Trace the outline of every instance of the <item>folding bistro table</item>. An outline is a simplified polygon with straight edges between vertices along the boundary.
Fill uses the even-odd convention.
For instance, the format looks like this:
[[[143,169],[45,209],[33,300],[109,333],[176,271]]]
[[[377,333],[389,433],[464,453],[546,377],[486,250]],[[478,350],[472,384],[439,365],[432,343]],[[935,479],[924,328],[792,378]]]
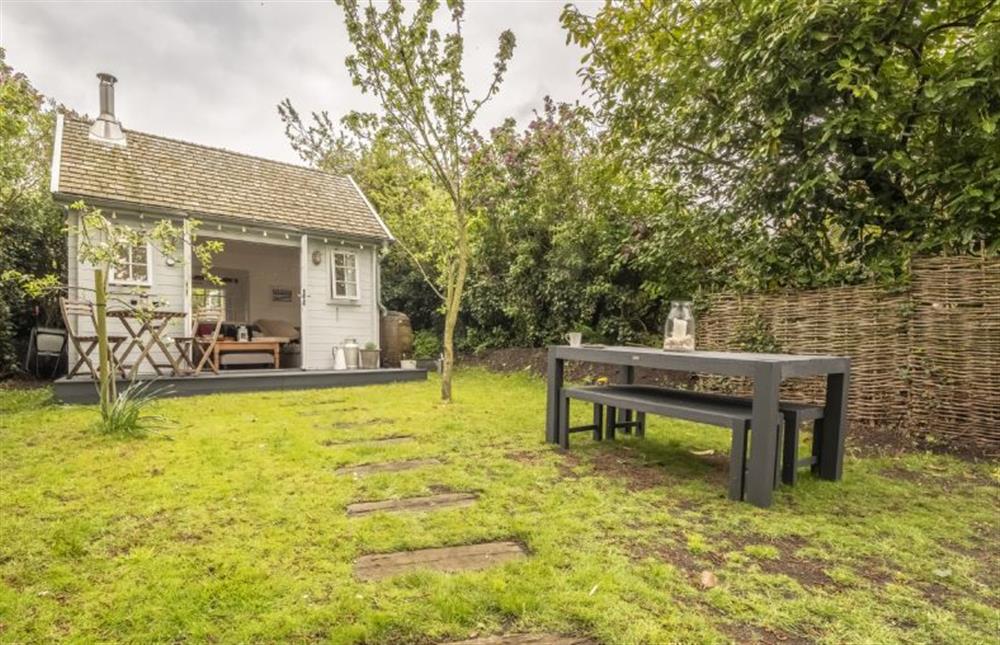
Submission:
[[[635,367],[749,377],[753,380],[751,443],[746,486],[746,500],[759,507],[770,507],[776,461],[778,457],[777,434],[779,419],[779,390],[781,382],[788,377],[826,376],[826,391],[818,468],[821,479],[840,480],[842,472],[850,367],[850,358],[833,356],[701,351],[665,351],[652,348],[613,346],[550,346],[548,352],[546,442],[556,444],[560,418],[559,394],[563,386],[564,360],[581,361],[619,366],[619,382],[633,383]]]
[[[140,314],[131,309],[107,310],[107,317],[119,320],[126,331],[129,338],[121,355],[118,359],[119,364],[126,365],[126,360],[136,347],[140,354],[129,372],[129,378],[134,379],[144,359],[151,365],[158,375],[163,375],[162,369],[169,369],[171,375],[181,375],[184,371],[161,336],[173,319],[185,317],[183,312],[157,310]],[[168,364],[157,364],[150,353],[155,347],[159,347]]]

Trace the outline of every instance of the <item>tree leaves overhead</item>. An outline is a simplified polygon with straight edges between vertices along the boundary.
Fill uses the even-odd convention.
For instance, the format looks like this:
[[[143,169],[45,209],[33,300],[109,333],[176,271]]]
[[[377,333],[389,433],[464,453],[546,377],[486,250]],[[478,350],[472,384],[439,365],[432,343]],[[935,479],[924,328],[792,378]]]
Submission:
[[[701,2],[610,3],[592,17],[570,6],[562,16],[571,40],[588,49],[580,75],[596,97],[600,114],[631,163],[651,169],[657,182],[680,185],[706,216],[726,219],[735,230],[758,235],[744,261],[753,268],[755,286],[809,285],[899,274],[911,252],[955,252],[997,247],[1000,207],[995,188],[1000,177],[1000,149],[994,129],[1000,116],[1000,19],[995,1],[758,0],[754,1],[708,0]]]

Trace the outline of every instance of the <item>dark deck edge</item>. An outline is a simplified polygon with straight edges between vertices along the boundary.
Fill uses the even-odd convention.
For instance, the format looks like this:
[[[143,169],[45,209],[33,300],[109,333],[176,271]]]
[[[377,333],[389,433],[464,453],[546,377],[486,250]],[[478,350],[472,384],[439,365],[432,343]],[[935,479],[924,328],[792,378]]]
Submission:
[[[218,375],[204,375],[196,377],[161,377],[156,380],[157,386],[167,388],[160,396],[165,397],[179,397],[223,393],[349,387],[426,380],[428,371],[421,369],[386,368],[374,370],[351,370],[279,371],[270,373],[265,371],[222,373]],[[94,380],[77,378],[70,380],[63,378],[54,381],[54,391],[56,399],[64,403],[95,403],[99,400]],[[118,379],[119,391],[127,386],[127,381]],[[141,380],[150,380],[141,376]]]

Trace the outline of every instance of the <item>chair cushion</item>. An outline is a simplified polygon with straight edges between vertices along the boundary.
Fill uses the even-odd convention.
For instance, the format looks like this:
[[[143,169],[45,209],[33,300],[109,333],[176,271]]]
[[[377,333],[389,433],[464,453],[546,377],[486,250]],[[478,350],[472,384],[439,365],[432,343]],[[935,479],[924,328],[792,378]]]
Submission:
[[[299,338],[299,333],[293,325],[287,321],[276,319],[259,319],[254,322],[267,336],[288,338],[293,340]]]

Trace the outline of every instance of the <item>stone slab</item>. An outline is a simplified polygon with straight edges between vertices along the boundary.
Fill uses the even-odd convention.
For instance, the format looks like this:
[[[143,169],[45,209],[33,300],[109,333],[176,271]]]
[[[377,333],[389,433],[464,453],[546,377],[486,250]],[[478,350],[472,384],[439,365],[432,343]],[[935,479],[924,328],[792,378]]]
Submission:
[[[334,473],[340,475],[357,475],[361,476],[370,474],[386,472],[398,472],[427,466],[440,465],[442,462],[436,459],[418,459],[412,460],[386,462],[344,467],[336,469]]]
[[[431,570],[447,572],[453,572],[485,569],[506,562],[526,557],[525,549],[516,542],[503,541],[448,547],[426,549],[362,556],[355,561],[355,575],[362,580],[377,580],[416,570]]]
[[[470,493],[445,493],[436,495],[378,501],[353,503],[347,506],[347,514],[351,516],[365,515],[377,512],[410,512],[431,511],[444,508],[465,507],[474,504],[477,499],[477,495]]]

